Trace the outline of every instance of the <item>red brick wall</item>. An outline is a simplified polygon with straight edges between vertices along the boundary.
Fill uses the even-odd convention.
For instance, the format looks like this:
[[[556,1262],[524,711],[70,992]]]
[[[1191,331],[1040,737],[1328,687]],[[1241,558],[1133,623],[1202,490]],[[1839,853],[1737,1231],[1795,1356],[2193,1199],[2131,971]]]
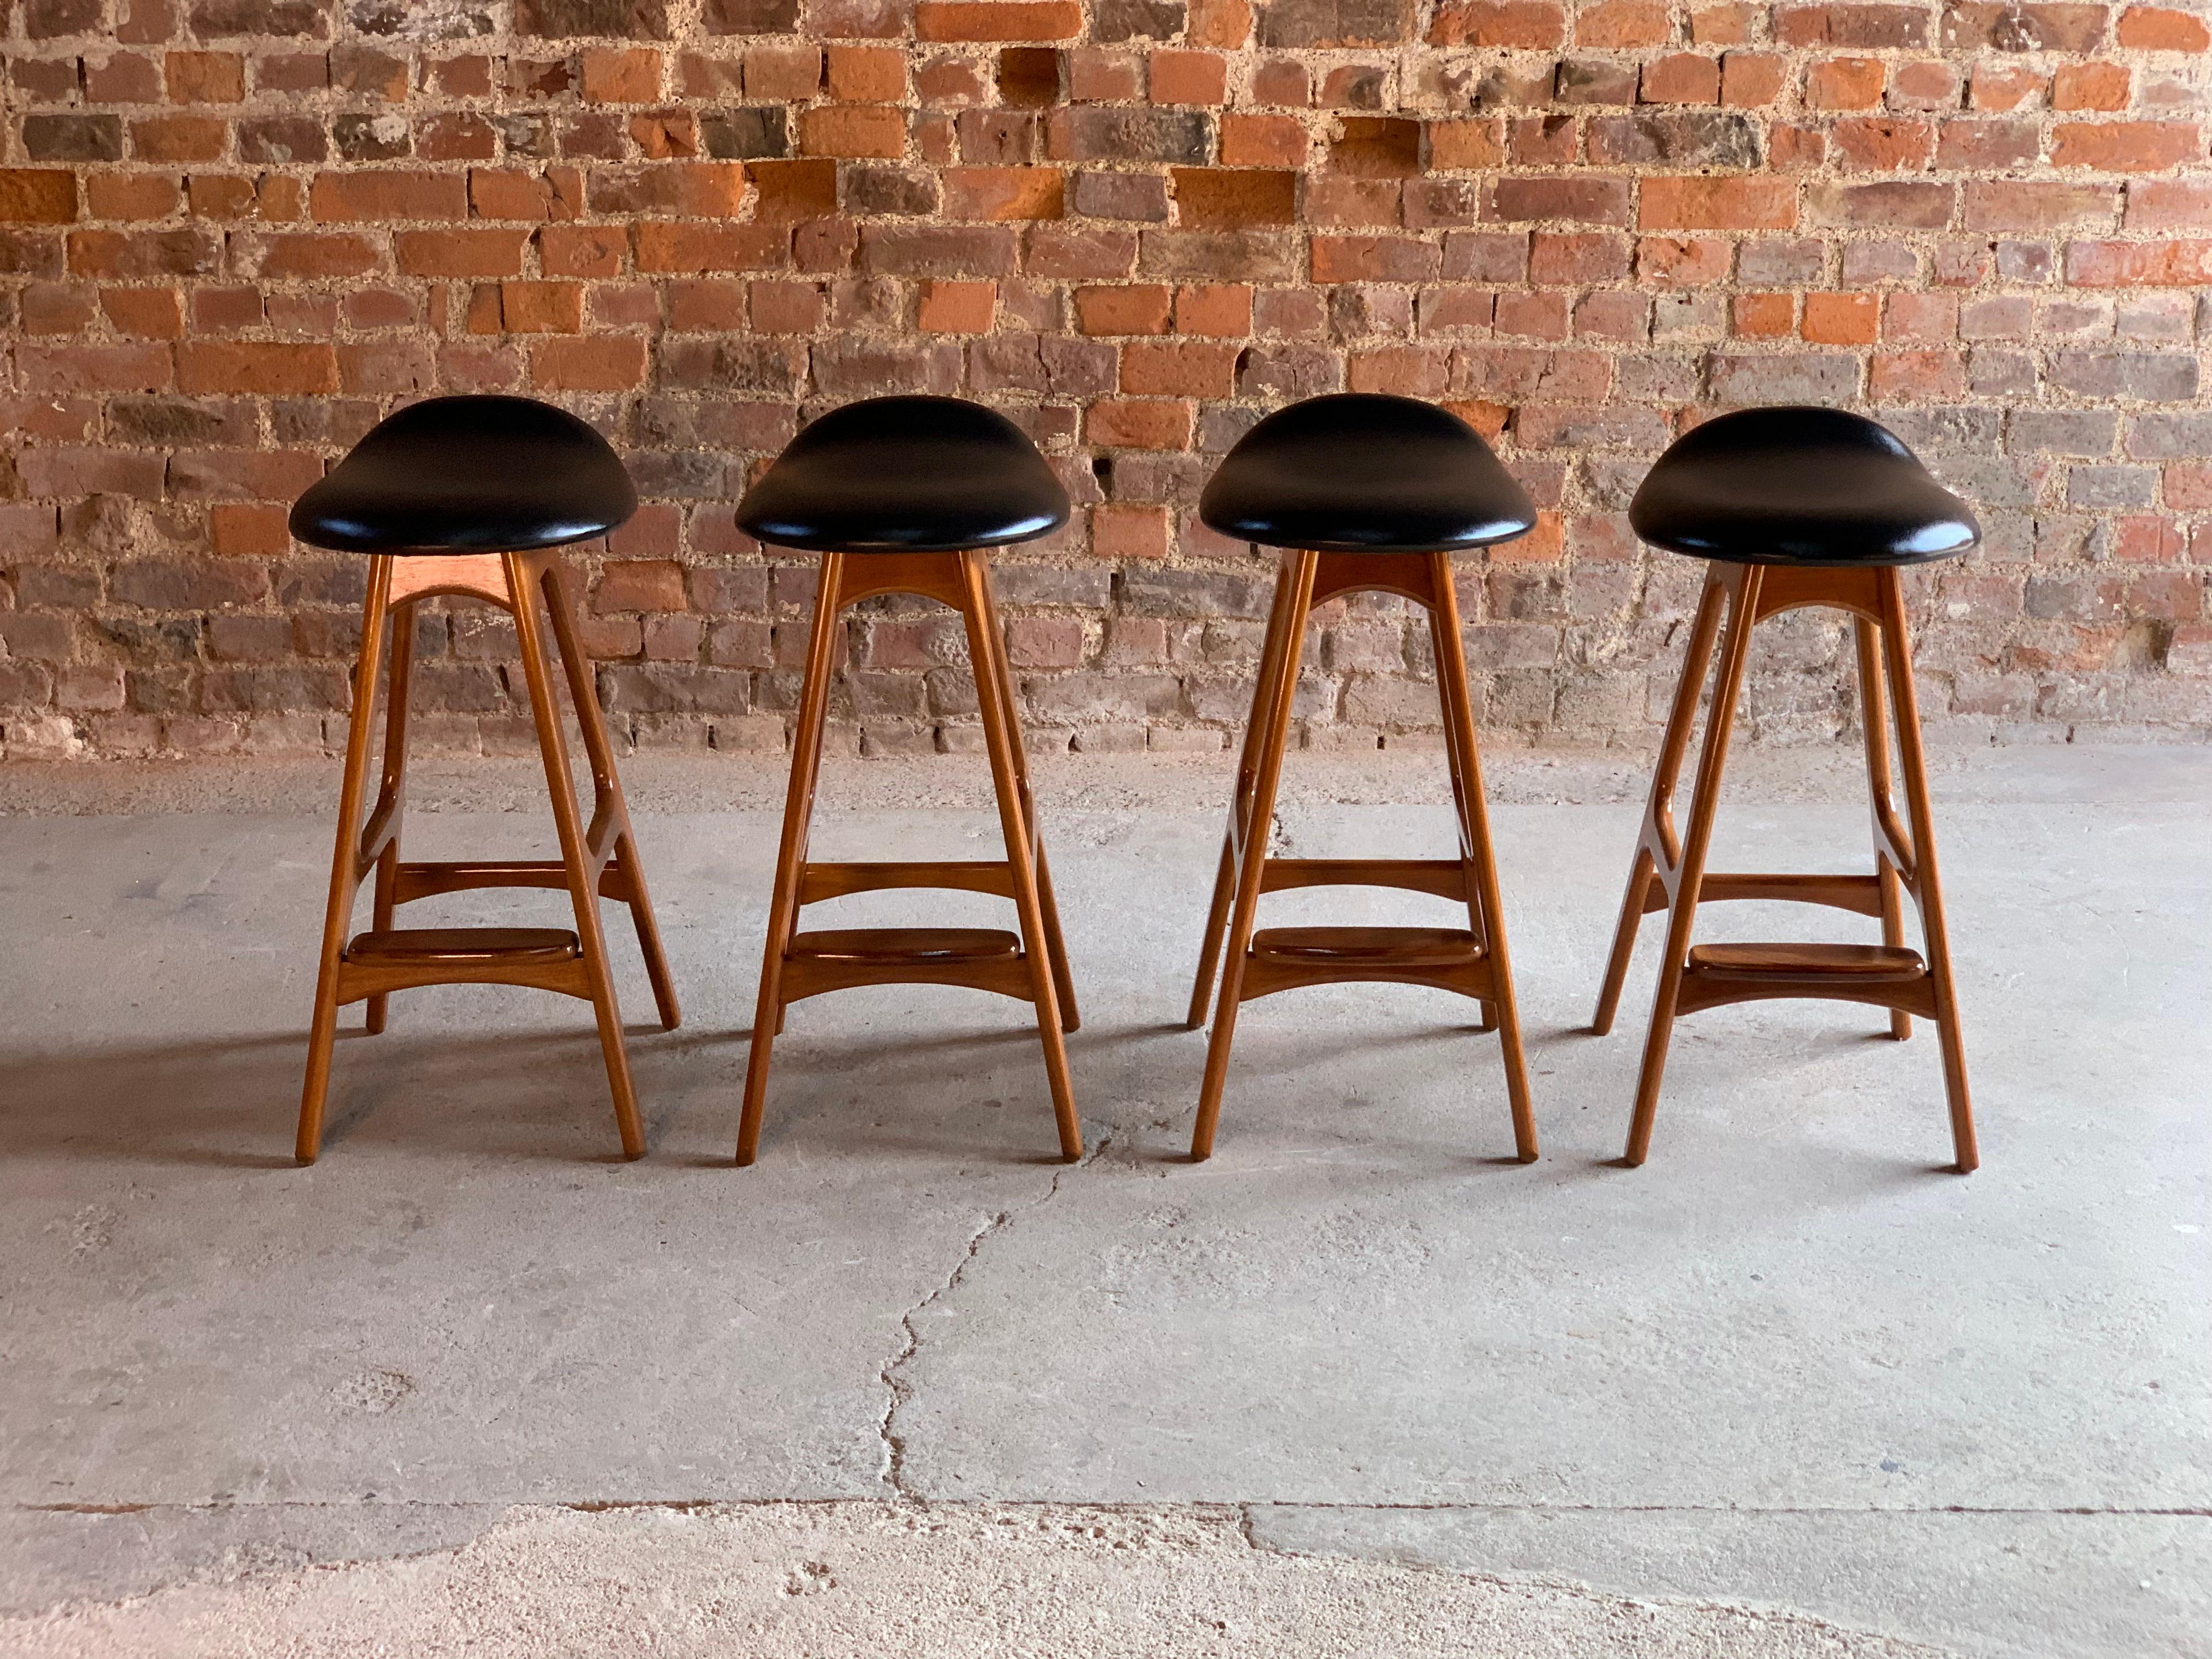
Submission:
[[[734,534],[728,504],[806,411],[890,389],[963,392],[1010,410],[1058,461],[1082,505],[1066,537],[1007,564],[1002,586],[1032,727],[1086,748],[1214,746],[1246,699],[1266,566],[1197,526],[1189,508],[1210,460],[1268,405],[1342,386],[1443,398],[1484,428],[1547,510],[1535,536],[1465,567],[1471,643],[1493,732],[1640,739],[1668,690],[1693,568],[1634,545],[1621,510],[1648,458],[1703,408],[1784,399],[1843,402],[1878,411],[1983,510],[1988,546],[1920,582],[1930,709],[1995,726],[2212,727],[2212,405],[2200,358],[2212,326],[2212,55],[2201,7],[2058,3],[1684,4],[1642,0],[8,0],[0,252],[8,446],[0,466],[0,739],[9,754],[323,747],[344,703],[360,565],[289,545],[284,503],[395,402],[434,391],[532,389],[586,413],[623,445],[649,504],[592,562],[591,629],[608,701],[639,740],[759,749],[781,741],[808,580]],[[1435,721],[1422,635],[1390,605],[1328,617],[1302,707],[1314,742],[1419,741]],[[848,708],[872,750],[960,745],[970,719],[954,634],[921,608],[883,609],[854,620]],[[422,697],[437,741],[511,746],[522,726],[495,618],[464,608],[425,622]],[[1848,719],[1832,629],[1790,631],[1752,702],[1769,730],[1823,732]]]

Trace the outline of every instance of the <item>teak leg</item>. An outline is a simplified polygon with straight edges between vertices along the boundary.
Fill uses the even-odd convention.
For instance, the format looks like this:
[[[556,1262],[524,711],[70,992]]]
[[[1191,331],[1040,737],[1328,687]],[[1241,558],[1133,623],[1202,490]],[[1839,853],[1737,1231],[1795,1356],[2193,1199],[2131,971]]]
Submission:
[[[627,897],[663,1030],[674,1030],[681,1024],[680,1010],[614,760],[612,746],[598,697],[592,666],[575,626],[576,603],[574,583],[564,564],[552,560],[545,567],[542,579],[547,610],[593,780],[594,804],[592,840],[596,853],[605,820],[614,836],[611,865],[616,889]]]
[[[1235,782],[1186,1025],[1194,1030],[1205,1024],[1219,968],[1222,943],[1236,890],[1237,850],[1248,829],[1249,804],[1257,775],[1258,757],[1265,732],[1256,711],[1273,706],[1275,680],[1291,642],[1285,630],[1287,610],[1294,586],[1286,562],[1279,573],[1263,642],[1253,707],[1256,715],[1247,724]]]
[[[378,810],[391,814],[387,840],[375,863],[372,927],[380,932],[392,927],[395,915],[407,757],[411,678],[415,649],[416,605],[411,602],[393,608],[392,614],[386,733]],[[366,1000],[366,1030],[372,1034],[382,1033],[387,1024],[389,994],[377,994]]]
[[[1430,618],[1454,793],[1471,929],[1484,946],[1494,979],[1492,996],[1483,1004],[1486,1026],[1493,1019],[1498,1030],[1517,1154],[1522,1162],[1534,1162],[1539,1154],[1492,837],[1490,831],[1452,568],[1448,555],[1430,556],[1434,593]]]
[[[845,555],[831,552],[822,556],[814,615],[793,741],[793,757],[752,1031],[736,1163],[750,1166],[757,1156],[772,1047],[782,1021],[781,979],[789,945],[795,932],[813,804],[818,777],[842,610],[838,596]]]
[[[609,966],[599,905],[598,884],[586,833],[580,818],[539,611],[541,596],[529,554],[507,553],[503,558],[511,592],[524,672],[532,709],[583,961],[624,1154],[634,1160],[645,1152],[644,1136],[628,1061],[617,1000]],[[580,706],[580,725],[588,719]]]
[[[1655,908],[1654,883],[1664,891],[1680,854],[1672,826],[1673,803],[1725,605],[1726,579],[1712,572],[1700,595],[1675,698],[1658,757],[1644,828],[1632,868],[1591,1031],[1595,1035],[1607,1035],[1613,1024],[1644,915]],[[1663,860],[1667,873],[1662,876],[1659,862]]]
[[[1726,751],[1746,667],[1763,572],[1761,566],[1733,566],[1728,575],[1728,617],[1717,678],[1707,717],[1705,739],[1692,796],[1687,835],[1676,870],[1668,930],[1625,1162],[1639,1166],[1647,1157],[1681,981],[1686,962],[1725,767]],[[1695,691],[1686,679],[1682,696],[1694,703]]]
[[[1065,1033],[1076,1032],[1080,1024],[1073,979],[1042,837],[1038,830],[1033,794],[1027,768],[1025,747],[1012,717],[1018,702],[997,611],[988,560],[981,554],[966,555],[983,617],[989,624],[993,672],[1001,708],[1007,713],[1015,787],[1034,854],[1036,888],[1058,1009],[1060,1029]]]
[[[350,929],[352,911],[362,874],[360,858],[361,820],[384,651],[392,559],[380,556],[372,560],[353,690],[353,699],[306,1073],[295,1146],[296,1161],[307,1165],[319,1157],[334,1042],[342,958]]]
[[[1869,803],[1875,826],[1876,869],[1882,937],[1885,946],[1904,945],[1901,884],[1897,866],[1890,858],[1881,833],[1885,823],[1895,819],[1894,791],[1890,757],[1890,718],[1883,684],[1879,629],[1866,617],[1853,617],[1857,677],[1861,690],[1862,719],[1869,789]],[[1910,1038],[1911,1016],[1901,1009],[1890,1010],[1890,1035],[1898,1041]]]
[[[1934,998],[1957,1173],[1972,1173],[1979,1163],[1936,850],[1906,618],[1899,571],[1893,568],[1881,572],[1880,598],[1883,651],[1895,714],[1900,770],[1903,775],[1911,837],[1912,886],[1919,910]]]
[[[1225,943],[1225,958],[1191,1148],[1194,1162],[1211,1157],[1258,902],[1318,557],[1311,550],[1285,553],[1283,580],[1290,592],[1283,609],[1283,644],[1266,702],[1255,702],[1251,724],[1260,733],[1249,807],[1246,812],[1231,921]]]
[[[978,690],[981,717],[993,774],[1024,952],[1029,958],[1040,1036],[1063,1158],[1072,1162],[1082,1157],[1083,1143],[1067,1066],[1056,982],[1062,973],[1060,950],[1048,927],[1040,890],[1041,850],[1030,817],[1006,670],[1001,659],[999,628],[983,569],[983,555],[971,552],[960,555],[965,602],[962,607]]]

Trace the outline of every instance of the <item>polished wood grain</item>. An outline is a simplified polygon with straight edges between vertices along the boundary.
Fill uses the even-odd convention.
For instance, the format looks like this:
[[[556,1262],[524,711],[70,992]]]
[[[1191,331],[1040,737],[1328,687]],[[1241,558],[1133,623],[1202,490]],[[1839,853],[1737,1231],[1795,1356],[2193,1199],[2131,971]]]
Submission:
[[[1907,1039],[1915,1014],[1936,1024],[1958,1172],[1968,1173],[1978,1164],[1934,841],[1901,583],[1895,568],[1833,568],[1715,564],[1709,568],[1658,762],[1591,1030],[1603,1035],[1613,1024],[1642,916],[1662,909],[1669,918],[1624,1161],[1639,1165],[1648,1156],[1674,1019],[1706,1008],[1773,998],[1839,1000],[1886,1009],[1892,1037]],[[1725,772],[1726,752],[1757,622],[1803,606],[1839,609],[1853,617],[1875,866],[1871,875],[1708,873],[1705,867]],[[1805,943],[1692,945],[1696,912],[1701,902],[1776,899],[1836,908],[1881,921],[1881,945]],[[1715,676],[1686,836],[1676,835],[1673,804],[1709,671]],[[1919,915],[1923,949],[1906,947],[1902,907],[1909,895]],[[1906,803],[1902,818],[1894,796],[1900,777]]]
[[[1284,552],[1187,1018],[1192,1029],[1214,1016],[1190,1154],[1197,1161],[1212,1155],[1238,1010],[1243,1003],[1284,990],[1355,981],[1412,984],[1455,991],[1479,1003],[1481,1030],[1498,1030],[1517,1156],[1533,1161],[1538,1148],[1491,840],[1451,563],[1445,554],[1346,555],[1295,550]],[[1267,854],[1308,618],[1318,602],[1366,590],[1390,592],[1420,605],[1430,616],[1459,849],[1455,860],[1271,859]],[[1466,905],[1469,928],[1255,928],[1258,902],[1266,892],[1352,884],[1423,892]]]
[[[1063,1038],[1079,1024],[1074,991],[1018,728],[1016,696],[984,554],[965,552],[897,555],[823,554],[804,675],[745,1082],[735,1162],[746,1166],[757,1159],[774,1043],[791,1003],[840,988],[894,983],[952,984],[1012,997],[1034,1005],[1061,1155],[1071,1162],[1083,1153]],[[812,862],[807,854],[842,617],[854,603],[891,592],[932,598],[959,611],[964,625],[1006,854],[1002,860]],[[1020,929],[884,928],[799,932],[799,915],[805,905],[860,892],[924,887],[979,892],[1012,900]]]
[[[295,1153],[303,1164],[319,1156],[339,1006],[365,1000],[369,1031],[386,1029],[392,991],[447,983],[505,983],[549,990],[592,1002],[624,1155],[640,1157],[645,1144],[598,906],[603,897],[629,906],[664,1029],[674,1029],[681,1018],[586,654],[574,630],[573,595],[557,552],[372,557]],[[483,599],[513,613],[562,857],[556,860],[407,861],[401,857],[416,605],[438,594]],[[495,886],[566,890],[575,929],[402,929],[393,926],[397,907],[437,894]],[[589,763],[594,803],[589,824],[581,818],[550,656],[557,653]],[[378,797],[363,814],[380,693],[386,714]],[[349,940],[359,887],[374,875],[371,927]]]

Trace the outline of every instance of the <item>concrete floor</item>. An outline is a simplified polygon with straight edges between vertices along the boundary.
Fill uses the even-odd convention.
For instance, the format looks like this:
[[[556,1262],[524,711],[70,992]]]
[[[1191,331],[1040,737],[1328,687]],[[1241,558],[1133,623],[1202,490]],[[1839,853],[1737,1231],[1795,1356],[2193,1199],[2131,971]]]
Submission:
[[[325,1158],[304,1171],[288,1155],[328,852],[329,767],[0,771],[0,1653],[605,1652],[649,1631],[665,1652],[1437,1653],[2212,1656],[2212,753],[2054,747],[1947,753],[1937,802],[1985,1167],[1951,1176],[1935,1043],[1891,1044],[1870,1010],[1774,1002],[1700,1014],[1680,1027],[1652,1162],[1617,1168],[1656,937],[1650,927],[1616,1035],[1583,1033],[1635,827],[1638,767],[1607,759],[1503,755],[1492,762],[1500,854],[1545,1158],[1513,1164],[1496,1047],[1441,994],[1378,987],[1306,990],[1247,1009],[1215,1159],[1182,1161],[1205,1040],[1180,1028],[1229,763],[1065,762],[1039,774],[1086,1023],[1070,1045],[1090,1156],[1058,1165],[1036,1045],[1018,1005],[951,990],[854,992],[797,1007],[779,1049],[761,1163],[729,1168],[781,786],[772,768],[641,758],[629,771],[687,1018],[661,1035],[628,945],[621,963],[652,1152],[622,1164],[584,1010],[505,988],[414,993],[383,1037],[341,1040]],[[845,768],[830,780],[817,856],[988,856],[995,836],[967,762]],[[1718,867],[1863,868],[1865,826],[1849,765],[1802,751],[1751,756],[1724,817]],[[1432,757],[1376,766],[1301,757],[1282,831],[1304,854],[1437,850],[1449,835]],[[428,768],[409,849],[427,858],[545,846],[531,802],[526,768]],[[1736,905],[1711,911],[1712,937],[1872,937],[1855,919]],[[1418,896],[1344,891],[1274,899],[1273,915],[1370,921],[1439,914]],[[970,896],[873,895],[817,913],[890,921],[992,916]],[[442,918],[558,916],[554,896],[480,895],[419,907]]]

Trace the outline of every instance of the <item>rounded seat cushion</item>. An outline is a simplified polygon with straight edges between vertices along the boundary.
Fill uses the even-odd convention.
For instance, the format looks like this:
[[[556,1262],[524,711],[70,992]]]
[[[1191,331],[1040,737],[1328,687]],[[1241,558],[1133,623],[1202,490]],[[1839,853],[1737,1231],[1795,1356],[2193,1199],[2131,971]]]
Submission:
[[[1847,411],[1813,406],[1744,410],[1716,417],[1689,431],[1666,451],[1639,487],[1630,508],[1631,525],[1643,541],[1679,553],[1731,562],[1831,567],[1905,565],[1950,557],[1978,544],[1981,529],[1966,505],[1940,485],[1902,441],[1875,422]]]
[[[1210,528],[1237,539],[1273,546],[1332,552],[1436,552],[1488,546],[1524,535],[1535,525],[1534,507],[1477,433],[1449,412],[1415,399],[1352,392],[1321,397],[1291,405],[1261,420],[1231,450],[1202,491],[1199,514]]]
[[[1027,435],[1001,414],[963,399],[934,396],[896,396],[858,401],[821,416],[804,428],[744,495],[736,511],[738,526],[761,542],[803,550],[854,553],[956,551],[1022,543],[1048,534],[1066,524],[1073,508],[1066,491]]]
[[[622,525],[637,508],[636,493],[619,458],[595,429],[567,411],[532,399],[492,394],[434,398],[400,410],[372,428],[328,475],[301,495],[289,515],[292,536],[313,546],[342,550],[392,554],[526,550],[588,539]]]

